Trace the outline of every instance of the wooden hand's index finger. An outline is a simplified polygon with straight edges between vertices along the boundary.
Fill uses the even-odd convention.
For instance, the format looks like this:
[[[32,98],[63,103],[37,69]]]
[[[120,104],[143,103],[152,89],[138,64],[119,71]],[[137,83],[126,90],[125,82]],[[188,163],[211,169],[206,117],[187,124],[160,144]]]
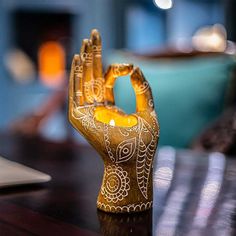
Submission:
[[[115,100],[113,90],[115,82],[115,80],[118,78],[116,77],[128,75],[132,70],[133,69],[133,65],[131,64],[113,64],[111,65],[110,65],[106,73],[105,74],[105,95],[104,93],[105,100],[109,105],[113,105],[115,104]]]
[[[154,104],[151,89],[148,82],[141,71],[138,67],[135,67],[132,73],[131,74],[131,83],[133,87],[134,91],[136,95],[136,110],[137,112],[141,111],[145,111],[147,110],[152,111],[154,108]]]

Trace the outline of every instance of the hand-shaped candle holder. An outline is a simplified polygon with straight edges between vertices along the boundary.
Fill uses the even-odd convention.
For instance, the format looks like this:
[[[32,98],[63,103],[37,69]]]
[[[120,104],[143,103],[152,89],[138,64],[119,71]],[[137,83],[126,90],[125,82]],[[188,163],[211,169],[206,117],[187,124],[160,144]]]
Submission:
[[[97,201],[97,207],[101,210],[108,212],[134,212],[143,211],[151,208],[153,195],[152,190],[152,175],[153,161],[159,137],[159,127],[154,107],[151,90],[148,83],[139,68],[135,68],[130,64],[114,64],[110,66],[104,76],[102,71],[101,38],[97,30],[92,30],[90,39],[85,39],[82,44],[80,55],[75,55],[72,63],[69,90],[69,119],[74,128],[79,131],[98,152],[104,161],[104,174],[102,184]],[[136,95],[136,113],[130,115],[126,114],[120,109],[115,106],[113,88],[116,77],[131,74],[131,82]]]

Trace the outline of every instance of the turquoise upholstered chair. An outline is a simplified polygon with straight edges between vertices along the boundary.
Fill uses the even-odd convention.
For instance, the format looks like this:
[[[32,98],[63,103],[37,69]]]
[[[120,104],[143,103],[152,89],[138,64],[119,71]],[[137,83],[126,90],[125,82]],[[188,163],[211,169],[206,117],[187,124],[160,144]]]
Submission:
[[[160,145],[171,145],[177,147],[188,147],[197,136],[213,121],[219,116],[224,108],[227,91],[230,81],[230,74],[232,69],[235,65],[235,61],[233,57],[227,56],[187,57],[180,59],[141,59],[122,52],[114,52],[106,57],[106,64],[121,62],[133,63],[135,66],[139,66],[150,83],[154,97],[155,107],[159,117],[160,127]],[[122,77],[117,80],[115,87],[117,105],[124,109],[126,112],[131,113],[135,111],[135,96],[130,81],[127,77]]]

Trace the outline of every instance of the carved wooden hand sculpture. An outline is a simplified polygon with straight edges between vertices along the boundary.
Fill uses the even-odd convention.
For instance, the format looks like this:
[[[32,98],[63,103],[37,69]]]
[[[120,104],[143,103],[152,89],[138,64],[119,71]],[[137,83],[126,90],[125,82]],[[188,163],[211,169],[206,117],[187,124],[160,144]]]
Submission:
[[[90,39],[85,39],[82,45],[80,55],[75,55],[72,64],[69,89],[69,119],[74,128],[80,132],[97,151],[101,156],[104,162],[104,174],[102,184],[97,201],[97,207],[103,211],[112,212],[133,212],[142,211],[151,208],[152,204],[152,173],[153,161],[159,136],[159,128],[153,102],[151,90],[148,83],[139,68],[135,68],[130,64],[114,64],[109,67],[107,73],[103,76],[102,68],[101,45],[101,39],[97,30],[93,30]],[[126,114],[120,109],[115,106],[113,88],[116,77],[131,74],[131,82],[136,95],[136,113],[130,115]]]

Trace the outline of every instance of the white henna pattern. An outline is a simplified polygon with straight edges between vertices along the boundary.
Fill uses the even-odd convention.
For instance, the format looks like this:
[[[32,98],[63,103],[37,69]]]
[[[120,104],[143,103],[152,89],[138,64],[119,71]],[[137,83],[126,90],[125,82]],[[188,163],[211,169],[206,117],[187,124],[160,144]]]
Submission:
[[[152,201],[144,203],[136,204],[131,204],[124,206],[113,206],[105,204],[101,202],[97,201],[97,206],[101,209],[111,212],[111,211],[120,212],[126,212],[143,211],[149,209],[152,207]]]
[[[94,100],[98,102],[102,102],[104,97],[104,88],[103,83],[104,85],[104,79],[102,78],[97,78],[94,80],[93,87],[93,92]]]
[[[93,52],[95,55],[96,56],[101,56],[102,48],[102,47],[97,45],[93,45],[92,48]]]
[[[84,93],[86,98],[88,102],[93,103],[94,101],[101,102],[103,100],[104,96],[104,86],[103,88],[104,79],[102,78],[98,78],[94,80],[90,80],[89,82],[85,82],[84,85]]]
[[[116,165],[106,166],[104,173],[103,181],[101,191],[101,193],[108,202],[112,202],[115,203],[119,201],[122,201],[127,195],[128,197],[128,192],[130,189],[130,184],[129,186],[130,179],[129,179],[127,171],[125,171],[119,166]]]
[[[134,154],[136,149],[136,137],[122,141],[117,147],[116,152],[116,163],[124,162],[129,160]]]
[[[125,129],[121,129],[120,127],[119,132],[124,136],[129,136],[129,132]]]
[[[111,161],[115,162],[115,159],[110,146],[109,134],[109,130],[108,127],[110,127],[106,124],[104,124],[104,141],[107,152],[109,157],[110,157]]]
[[[125,162],[131,159],[136,152],[136,173],[137,183],[140,191],[145,199],[149,198],[148,197],[148,190],[149,180],[151,172],[153,162],[153,158],[156,150],[157,141],[159,133],[156,131],[157,121],[154,111],[151,115],[152,119],[152,123],[150,124],[144,119],[139,116],[137,116],[138,121],[138,125],[128,128],[119,128],[120,132],[124,137],[128,137],[130,132],[137,132],[137,137],[126,139],[118,144],[116,148],[115,158],[110,146],[109,131],[110,126],[106,125],[105,124],[104,133],[105,146],[108,154],[111,160],[116,163],[120,163]],[[150,140],[148,143],[143,141],[148,138]]]
[[[146,92],[149,88],[149,83],[146,81],[144,81],[143,84],[139,85],[135,85],[134,88],[134,89],[137,95],[138,94],[142,94]]]
[[[113,74],[115,77],[119,77],[121,74],[121,68],[118,66],[113,66]]]
[[[93,89],[93,82],[95,81],[91,80],[89,82],[85,82],[84,85],[84,93],[87,101],[91,103],[95,102],[94,101],[94,99],[93,92],[94,94]]]
[[[140,130],[143,130],[139,133],[138,150],[136,166],[136,172],[138,185],[141,192],[143,196],[147,199],[148,197],[148,186],[152,165],[153,161],[153,157],[155,153],[157,140],[157,135],[155,135],[151,126],[142,118],[140,118],[139,121],[140,126]],[[142,136],[142,132],[148,132],[151,138],[151,141],[147,144],[144,143]]]
[[[149,114],[156,119],[157,118],[155,110],[154,110]]]
[[[150,114],[152,119],[152,123],[153,131],[155,136],[159,137],[159,126],[157,116],[155,110],[153,110]],[[156,130],[155,132],[155,128],[153,127],[157,126],[158,128],[157,132]]]
[[[90,128],[95,129],[97,129],[100,128],[95,125],[95,119],[93,115],[93,109],[95,109],[91,106],[83,107],[76,106],[75,102],[72,115],[75,119],[80,120],[83,127],[87,130]]]
[[[82,65],[78,66],[79,65],[75,66],[75,70],[74,68],[75,72],[74,74],[76,74],[74,75],[80,78],[82,78],[83,72],[83,66]]]
[[[148,104],[151,109],[152,107],[153,109],[154,105],[153,99],[149,99]]]
[[[75,92],[76,97],[78,97],[79,95],[79,97],[83,95],[81,91],[76,91],[78,92]]]
[[[93,58],[92,60],[93,54],[91,53],[86,53],[84,52],[81,56],[82,60],[84,60],[87,65],[91,65],[92,63]]]

